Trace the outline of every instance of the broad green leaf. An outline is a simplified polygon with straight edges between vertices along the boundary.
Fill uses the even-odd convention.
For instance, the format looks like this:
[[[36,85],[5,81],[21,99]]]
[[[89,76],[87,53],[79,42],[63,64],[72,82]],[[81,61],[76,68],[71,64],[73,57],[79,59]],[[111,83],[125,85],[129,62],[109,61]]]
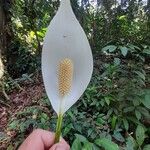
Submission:
[[[145,94],[150,94],[150,89],[146,89],[144,90]]]
[[[133,50],[137,50],[135,49],[140,50],[141,50],[139,47],[132,44],[128,44],[128,47]]]
[[[145,97],[142,102],[144,105],[146,107],[150,109],[150,94],[146,94]]]
[[[133,100],[133,105],[135,106],[139,106],[141,102],[141,99],[137,97]],[[142,79],[142,81],[143,81],[143,80]]]
[[[139,146],[141,146],[143,144],[145,137],[145,132],[143,127],[139,125],[138,124],[136,131],[136,139]]]
[[[84,144],[82,150],[93,150],[93,146],[94,147],[92,143],[88,142],[84,142]]]
[[[143,53],[150,55],[150,49],[144,49]]]
[[[143,74],[143,73],[139,71],[135,71],[135,72],[141,79],[145,80],[145,74]]]
[[[144,150],[150,150],[150,144],[146,145],[145,145],[143,149]]]
[[[42,118],[47,119],[48,118],[47,114],[43,113],[39,116]]]
[[[124,46],[122,46],[124,47],[120,46],[120,49],[123,56],[126,56],[128,52],[128,48]]]
[[[141,48],[135,45],[134,44],[135,49],[140,50],[141,50]]]
[[[142,125],[142,123],[140,123],[140,121],[136,119],[136,118],[131,116],[127,116],[127,119],[137,125],[138,123],[138,125]]]
[[[19,121],[17,120],[15,120],[9,124],[9,129],[13,129],[17,128],[17,127],[19,123]]]
[[[135,110],[135,114],[138,120],[140,120],[142,115],[141,114],[138,110]]]
[[[69,132],[73,127],[74,126],[70,123],[71,124],[67,125],[63,131],[63,136],[67,135]]]
[[[140,114],[143,114],[146,118],[150,118],[150,114],[148,110],[144,107],[139,106],[139,107],[136,108],[142,113]]]
[[[108,50],[110,52],[114,52],[117,48],[117,46],[113,45],[109,45],[105,47],[101,50],[103,51],[107,51]]]
[[[97,125],[101,125],[105,123],[105,120],[102,118],[97,118],[96,123]]]
[[[7,150],[14,150],[14,147],[11,143],[7,148]]]
[[[111,120],[111,126],[112,130],[114,130],[116,125],[117,118],[118,117],[113,115],[113,116]]]
[[[123,123],[126,130],[127,132],[129,128],[129,124],[127,120],[125,119],[123,119]]]
[[[124,138],[119,131],[114,131],[113,137],[118,141],[123,142],[126,140]]]
[[[123,109],[125,110],[123,110],[125,113],[130,112],[134,110],[134,107],[132,106],[128,107]]]
[[[87,140],[84,136],[77,134],[75,134],[76,138],[77,138],[82,142],[86,142]]]
[[[93,128],[89,128],[87,132],[88,134],[86,135],[90,136],[94,129]]]
[[[82,146],[80,140],[77,138],[76,138],[73,143],[71,149],[72,150],[81,150],[82,148]]]
[[[102,147],[106,150],[119,150],[119,149],[118,145],[113,142],[112,141],[105,138],[101,138],[103,139],[98,139],[95,141],[95,145],[96,143],[97,145]]]
[[[114,64],[116,65],[120,65],[120,61],[121,62],[119,58],[114,58]]]
[[[126,149],[124,150],[134,150],[137,145],[135,139],[131,136],[130,135],[127,139],[126,145]]]
[[[105,101],[107,104],[108,106],[110,103],[110,98],[108,97],[103,98],[105,99]]]

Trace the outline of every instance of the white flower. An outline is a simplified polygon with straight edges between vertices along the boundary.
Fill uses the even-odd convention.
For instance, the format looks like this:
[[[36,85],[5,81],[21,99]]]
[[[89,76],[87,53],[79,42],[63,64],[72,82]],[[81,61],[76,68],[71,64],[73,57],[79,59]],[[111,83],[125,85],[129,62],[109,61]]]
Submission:
[[[63,114],[78,100],[85,90],[87,86],[90,81],[93,69],[93,60],[92,56],[91,49],[86,36],[82,28],[76,18],[73,12],[70,4],[70,0],[61,0],[61,4],[59,9],[56,15],[51,22],[49,26],[44,40],[44,44],[42,54],[42,73],[46,91],[52,105],[57,114]],[[70,69],[69,74],[66,71],[61,72],[62,65],[66,66],[66,68]],[[68,86],[66,92],[63,93],[61,90],[66,84]],[[60,81],[61,73],[64,74],[66,73],[66,77],[63,77],[62,81]],[[68,81],[64,81],[63,82],[63,78],[64,80],[68,79]],[[65,85],[60,85],[61,83]],[[66,83],[67,82],[69,83],[69,85]]]

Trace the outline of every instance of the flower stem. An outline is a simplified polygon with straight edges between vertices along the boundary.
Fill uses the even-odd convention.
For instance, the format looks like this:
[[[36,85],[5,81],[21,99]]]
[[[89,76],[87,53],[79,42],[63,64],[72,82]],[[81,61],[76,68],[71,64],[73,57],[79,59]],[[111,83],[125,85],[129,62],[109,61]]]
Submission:
[[[61,131],[62,124],[63,116],[64,115],[60,114],[58,116],[57,123],[55,136],[55,140],[54,143],[58,143],[60,139]]]

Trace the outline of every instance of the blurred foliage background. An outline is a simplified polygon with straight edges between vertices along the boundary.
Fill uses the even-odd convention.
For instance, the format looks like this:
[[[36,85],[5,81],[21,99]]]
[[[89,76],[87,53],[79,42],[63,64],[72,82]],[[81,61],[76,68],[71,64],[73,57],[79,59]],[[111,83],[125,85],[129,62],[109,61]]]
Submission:
[[[66,115],[64,120],[63,133],[64,138],[68,140],[73,150],[93,150],[97,149],[114,150],[120,149],[127,150],[150,150],[150,69],[150,0],[71,0],[73,10],[76,16],[84,30],[89,40],[92,50],[94,58],[94,73],[90,84],[84,94],[75,106],[71,108]],[[0,114],[0,141],[1,145],[0,149],[16,149],[26,136],[35,128],[54,129],[56,122],[56,116],[50,108],[49,101],[45,94],[41,77],[41,52],[45,33],[50,22],[56,13],[59,6],[59,0],[0,0]]]

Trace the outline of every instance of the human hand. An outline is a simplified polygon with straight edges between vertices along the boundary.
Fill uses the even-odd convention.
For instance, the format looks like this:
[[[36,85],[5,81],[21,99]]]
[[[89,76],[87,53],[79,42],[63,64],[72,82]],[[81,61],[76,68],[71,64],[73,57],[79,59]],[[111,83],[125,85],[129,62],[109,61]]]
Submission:
[[[37,129],[33,131],[26,139],[19,148],[18,150],[70,150],[70,148],[66,141],[62,139],[59,143],[55,144],[54,145],[55,134],[51,132],[40,129]]]

